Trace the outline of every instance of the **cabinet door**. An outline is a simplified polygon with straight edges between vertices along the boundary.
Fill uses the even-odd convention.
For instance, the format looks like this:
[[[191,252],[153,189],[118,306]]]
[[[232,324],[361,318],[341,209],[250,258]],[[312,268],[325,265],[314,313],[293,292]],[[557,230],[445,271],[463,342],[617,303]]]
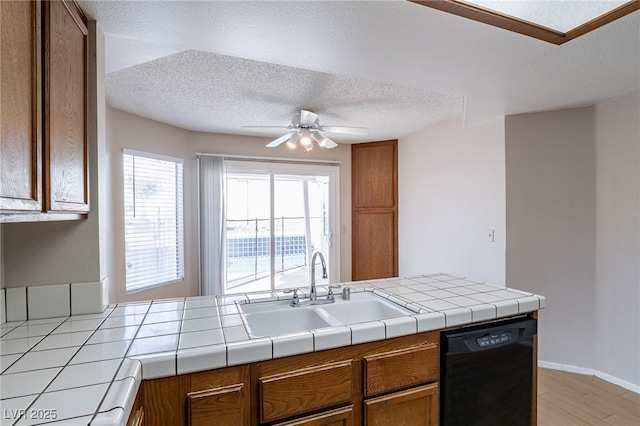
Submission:
[[[397,218],[394,211],[356,211],[353,216],[353,236],[352,240],[353,262],[352,276],[354,280],[374,279],[397,276]]]
[[[397,140],[376,142],[352,145],[352,277],[354,281],[360,280],[393,277],[398,276],[398,252],[397,241],[398,223],[397,216],[398,210],[397,181]]]
[[[350,426],[354,425],[354,420],[353,406],[349,406],[341,409],[333,410],[283,423],[279,423],[278,426]]]
[[[12,1],[0,1],[1,68],[0,79],[0,211],[8,212],[41,212],[42,206],[41,145],[41,83],[40,2]]]
[[[222,425],[249,426],[251,421],[250,404],[249,365],[245,365],[142,381],[142,392],[141,405],[144,409],[144,426]]]
[[[44,151],[45,195],[45,211],[60,212],[89,212],[88,200],[87,87],[88,32],[82,14],[73,2],[62,0],[45,2],[44,13],[45,80]]]
[[[438,383],[432,384],[423,386],[375,398],[369,399],[364,401],[365,421],[365,426],[384,426],[388,425],[401,426],[434,426],[439,424],[439,414]]]

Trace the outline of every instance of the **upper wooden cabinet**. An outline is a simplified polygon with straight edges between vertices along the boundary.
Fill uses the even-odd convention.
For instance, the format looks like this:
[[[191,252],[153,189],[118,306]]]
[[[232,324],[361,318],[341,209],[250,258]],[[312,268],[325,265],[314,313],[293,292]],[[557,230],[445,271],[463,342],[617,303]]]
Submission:
[[[87,117],[87,92],[88,32],[84,18],[75,3],[64,1],[46,1],[44,9],[44,29],[45,69],[44,88],[45,92],[44,143],[45,189],[45,210],[55,212],[89,212],[88,194]]]
[[[0,1],[0,37],[1,47],[0,66],[0,196],[0,211],[31,212],[40,212],[42,208],[42,194],[41,157],[42,149],[41,66],[41,15],[40,2],[8,1]]]
[[[0,1],[2,48],[1,53],[2,75],[0,85],[1,98],[0,149],[0,222],[32,221],[54,219],[77,218],[89,211],[88,184],[87,90],[88,78],[88,33],[84,16],[76,4],[71,1],[56,0],[52,1]]]

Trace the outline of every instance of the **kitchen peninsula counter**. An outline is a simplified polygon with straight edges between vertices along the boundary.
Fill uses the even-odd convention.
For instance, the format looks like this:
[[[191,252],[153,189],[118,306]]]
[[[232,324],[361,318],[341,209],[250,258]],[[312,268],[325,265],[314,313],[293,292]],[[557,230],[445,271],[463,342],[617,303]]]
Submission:
[[[443,273],[408,277],[341,283],[353,292],[373,292],[409,309],[412,313],[402,317],[312,330],[287,335],[255,338],[249,335],[238,308],[240,304],[288,299],[292,296],[281,291],[167,299],[112,305],[100,314],[83,315],[1,324],[1,363],[0,388],[2,425],[40,424],[66,420],[63,424],[125,424],[131,412],[141,381],[233,366],[454,327],[534,312],[545,307],[543,296],[509,288],[498,287]],[[326,297],[327,287],[318,285],[319,297]],[[301,299],[309,296],[306,288],[300,292]]]

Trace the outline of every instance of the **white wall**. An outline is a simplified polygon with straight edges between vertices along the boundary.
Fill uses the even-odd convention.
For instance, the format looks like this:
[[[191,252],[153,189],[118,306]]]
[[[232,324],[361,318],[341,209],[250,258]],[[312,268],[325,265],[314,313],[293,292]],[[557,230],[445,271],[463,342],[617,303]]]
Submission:
[[[586,369],[631,389],[640,389],[640,206],[640,132],[639,94],[592,107],[506,117],[507,208],[507,281],[509,285],[545,295],[548,306],[540,312],[539,360],[569,368]]]
[[[108,107],[109,129],[109,138],[107,146],[110,160],[109,178],[111,187],[111,225],[112,244],[111,251],[112,255],[110,289],[110,303],[117,302],[175,297],[193,296],[198,294],[198,271],[193,259],[197,253],[197,247],[191,243],[194,237],[195,227],[194,221],[184,220],[185,247],[185,276],[183,281],[128,295],[125,288],[124,211],[122,148],[127,148],[170,156],[184,160],[184,214],[186,219],[191,211],[190,207],[195,201],[193,192],[185,189],[195,186],[192,175],[189,171],[195,169],[195,159],[189,155],[189,132],[172,126],[149,120]]]
[[[512,286],[544,295],[547,299],[547,306],[539,315],[539,359],[588,369],[594,365],[596,341],[585,337],[593,336],[595,300],[595,144],[593,134],[593,108],[576,109],[506,117],[507,227],[507,282]]]
[[[640,91],[633,95],[616,101],[595,105],[596,170],[596,286],[595,290],[597,351],[595,369],[604,373],[635,384],[640,390]]]
[[[399,140],[399,229],[400,275],[408,275],[438,270],[464,275],[470,278],[538,293],[547,297],[547,306],[539,314],[539,357],[541,361],[579,371],[592,371],[606,379],[635,390],[640,388],[640,202],[640,93],[591,107],[511,116],[464,128],[460,120],[452,120]],[[485,243],[486,228],[496,228],[496,243]]]
[[[500,117],[484,123],[465,128],[461,119],[453,119],[399,140],[398,148],[399,190],[399,271],[402,276],[432,272],[447,272],[468,277],[473,280],[484,281],[501,286],[505,286],[505,197],[504,118]],[[487,242],[487,232],[490,228],[495,231],[495,242]]]
[[[351,272],[350,211],[350,190],[351,174],[350,147],[346,144],[330,150],[314,150],[311,155],[299,151],[290,151],[283,146],[279,149],[269,149],[264,146],[271,139],[243,136],[214,134],[188,131],[110,108],[107,114],[108,120],[111,196],[113,218],[111,218],[113,262],[111,268],[111,302],[174,297],[193,296],[199,293],[198,239],[197,234],[197,178],[196,153],[202,153],[297,158],[341,161],[340,170],[341,189],[340,193],[341,225],[346,232],[341,234],[341,259],[340,280],[350,280]],[[185,281],[127,295],[125,290],[124,251],[122,148],[134,149],[182,158],[184,162],[185,272]]]

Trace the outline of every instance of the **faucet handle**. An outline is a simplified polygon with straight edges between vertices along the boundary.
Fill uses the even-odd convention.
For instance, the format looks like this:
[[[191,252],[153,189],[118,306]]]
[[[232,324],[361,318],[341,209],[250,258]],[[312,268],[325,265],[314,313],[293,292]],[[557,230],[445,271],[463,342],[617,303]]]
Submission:
[[[299,288],[295,288],[291,289],[287,289],[282,292],[286,294],[291,293],[293,293],[293,298],[291,304],[290,302],[290,306],[299,306],[299,299],[298,292]]]
[[[333,300],[334,298],[334,294],[332,289],[339,289],[343,287],[339,284],[335,285],[330,285],[328,286],[328,290],[327,299],[329,300]]]

